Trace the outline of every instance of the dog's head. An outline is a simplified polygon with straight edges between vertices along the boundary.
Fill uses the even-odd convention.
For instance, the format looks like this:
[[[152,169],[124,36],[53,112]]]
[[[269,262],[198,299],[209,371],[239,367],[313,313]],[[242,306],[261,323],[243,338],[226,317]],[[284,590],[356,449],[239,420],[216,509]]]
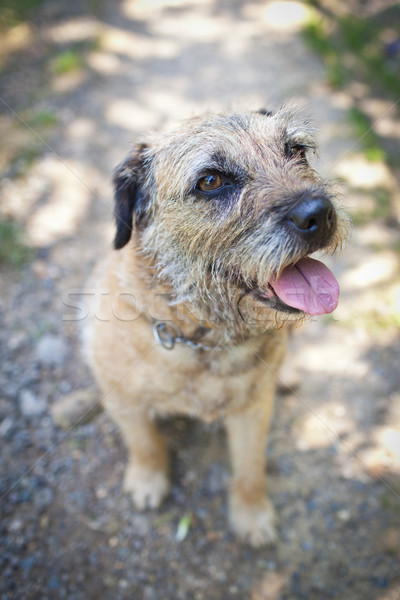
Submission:
[[[329,185],[318,176],[309,163],[309,157],[316,149],[308,122],[298,120],[294,110],[284,108],[276,112],[264,111],[227,115],[213,115],[188,121],[175,131],[150,138],[134,150],[117,170],[114,178],[116,226],[115,249],[127,245],[134,231],[135,242],[157,267],[157,276],[170,285],[176,298],[190,302],[207,314],[205,318],[226,321],[228,311],[236,323],[250,314],[265,325],[303,318],[305,314],[319,314],[332,311],[336,306],[338,291],[333,275],[323,264],[308,257],[317,250],[335,251],[348,236],[349,222]]]

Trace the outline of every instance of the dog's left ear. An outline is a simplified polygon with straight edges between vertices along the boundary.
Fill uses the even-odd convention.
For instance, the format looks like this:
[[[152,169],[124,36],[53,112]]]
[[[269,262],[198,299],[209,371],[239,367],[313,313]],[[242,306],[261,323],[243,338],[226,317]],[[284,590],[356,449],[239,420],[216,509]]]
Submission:
[[[120,249],[128,243],[131,237],[133,224],[139,224],[144,220],[148,203],[148,195],[144,189],[145,175],[145,159],[144,154],[147,149],[146,145],[139,145],[127,158],[123,163],[118,166],[115,172],[113,180],[114,188],[114,213],[116,224],[116,232],[114,240],[114,249]]]

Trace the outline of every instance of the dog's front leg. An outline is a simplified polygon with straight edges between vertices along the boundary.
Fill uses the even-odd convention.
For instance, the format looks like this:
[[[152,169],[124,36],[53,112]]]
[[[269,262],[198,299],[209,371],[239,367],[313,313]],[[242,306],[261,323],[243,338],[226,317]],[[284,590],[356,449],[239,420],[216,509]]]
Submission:
[[[135,506],[139,509],[152,508],[158,507],[169,491],[168,460],[165,440],[158,431],[154,422],[143,408],[119,406],[119,402],[108,399],[106,408],[121,430],[128,452],[128,462],[125,473],[124,482],[124,491],[130,493]]]
[[[272,542],[276,539],[275,516],[273,507],[266,495],[266,446],[268,430],[273,407],[273,392],[267,398],[253,406],[248,410],[226,418],[225,423],[228,435],[233,475],[230,492],[230,519],[232,527],[239,537],[256,547]]]

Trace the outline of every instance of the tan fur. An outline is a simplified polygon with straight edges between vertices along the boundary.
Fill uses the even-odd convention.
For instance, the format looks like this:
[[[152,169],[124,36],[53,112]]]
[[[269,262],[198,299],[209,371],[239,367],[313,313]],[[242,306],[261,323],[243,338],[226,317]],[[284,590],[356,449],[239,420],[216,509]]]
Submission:
[[[165,443],[154,425],[154,416],[180,413],[197,417],[207,422],[223,419],[227,428],[233,473],[230,494],[230,515],[232,526],[239,536],[256,546],[275,539],[275,519],[272,507],[265,495],[265,449],[278,371],[284,356],[288,325],[305,317],[303,313],[281,312],[259,301],[254,294],[254,286],[266,284],[270,278],[309,253],[303,242],[294,239],[278,225],[294,194],[307,194],[310,189],[328,193],[335,208],[337,225],[325,250],[334,251],[347,235],[348,223],[326,185],[304,161],[285,155],[287,144],[312,145],[308,123],[298,122],[294,111],[283,109],[272,116],[255,113],[223,116],[215,115],[189,121],[173,132],[151,137],[135,149],[116,173],[117,249],[95,285],[109,293],[109,301],[100,319],[93,319],[89,350],[90,362],[103,394],[103,404],[120,428],[129,452],[129,458],[124,485],[138,508],[158,506],[168,491],[168,463]],[[234,198],[225,194],[223,200],[206,200],[195,191],[196,181],[207,173],[222,169],[234,174],[239,186]],[[154,323],[164,323],[169,334],[205,345],[206,349],[178,342],[171,351],[158,344],[153,333]]]

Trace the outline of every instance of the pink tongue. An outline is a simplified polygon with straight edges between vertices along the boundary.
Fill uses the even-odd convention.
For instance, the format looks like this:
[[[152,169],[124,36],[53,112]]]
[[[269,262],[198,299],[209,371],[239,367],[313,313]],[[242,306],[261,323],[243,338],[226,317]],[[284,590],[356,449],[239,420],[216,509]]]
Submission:
[[[299,309],[310,315],[315,315],[331,313],[337,306],[339,294],[339,285],[331,271],[322,263],[317,260],[309,258],[299,260],[294,266],[285,268],[280,277],[276,280],[270,283],[276,295],[284,302],[291,307]]]

